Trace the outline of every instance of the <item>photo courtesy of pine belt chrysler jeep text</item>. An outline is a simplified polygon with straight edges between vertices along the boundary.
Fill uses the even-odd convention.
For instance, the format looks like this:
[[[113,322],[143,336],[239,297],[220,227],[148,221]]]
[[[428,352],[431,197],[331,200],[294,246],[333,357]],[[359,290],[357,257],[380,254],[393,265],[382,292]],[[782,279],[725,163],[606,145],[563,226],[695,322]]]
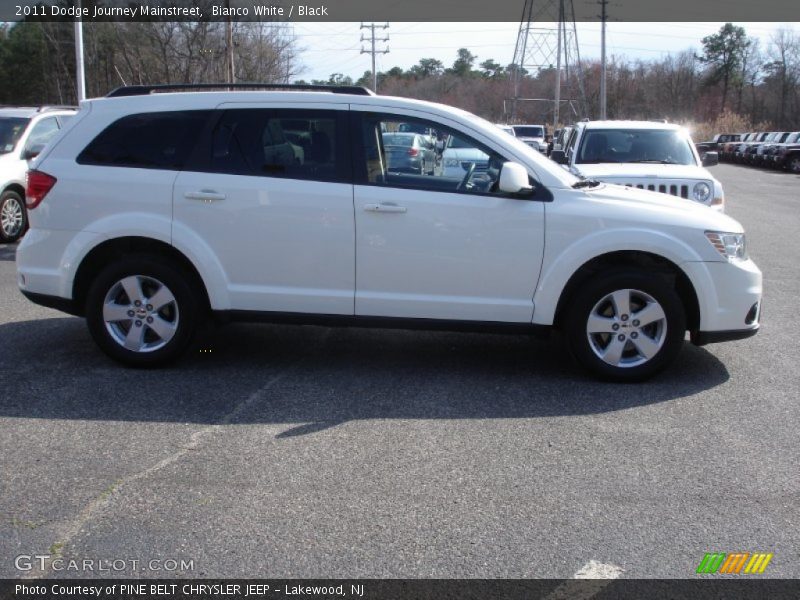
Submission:
[[[522,142],[472,114],[445,105],[374,95],[363,88],[294,86],[276,91],[183,91],[181,86],[119,88],[108,97],[82,102],[79,112],[30,165],[26,198],[31,227],[17,250],[18,285],[32,301],[85,317],[94,340],[111,357],[133,366],[161,365],[185,352],[200,322],[208,318],[339,325],[440,328],[531,333],[554,327],[561,331],[574,358],[597,377],[621,381],[644,380],[667,366],[681,349],[687,330],[696,344],[745,338],[758,332],[762,274],[748,256],[742,226],[732,218],[692,200],[578,178]],[[460,159],[447,167],[394,170],[384,144],[391,134],[421,127],[442,139],[457,139]]]

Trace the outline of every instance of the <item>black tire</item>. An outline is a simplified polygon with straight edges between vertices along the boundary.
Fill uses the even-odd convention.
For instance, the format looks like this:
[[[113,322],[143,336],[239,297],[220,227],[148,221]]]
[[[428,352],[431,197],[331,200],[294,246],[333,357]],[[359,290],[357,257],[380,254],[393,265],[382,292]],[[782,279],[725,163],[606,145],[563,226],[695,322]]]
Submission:
[[[161,257],[146,255],[131,255],[114,262],[102,270],[93,282],[87,295],[85,310],[86,321],[92,337],[104,352],[117,361],[132,367],[154,367],[166,365],[180,357],[193,340],[201,317],[200,307],[198,303],[199,291],[193,290],[190,276],[177,266]],[[116,309],[132,303],[121,282],[127,278],[136,278],[143,293],[141,297],[146,300],[156,298],[156,292],[161,289],[157,284],[163,285],[174,300],[155,312],[148,311],[145,304],[138,308],[130,305],[131,310],[144,310],[128,321],[122,320],[107,324],[104,315],[104,308],[107,297],[116,297],[120,304],[114,303]],[[140,326],[142,347],[138,352],[125,347],[120,340],[128,330]],[[168,324],[174,332],[168,340],[158,336],[155,327],[160,324]],[[152,326],[146,323],[155,321]]]
[[[577,290],[568,306],[562,323],[568,348],[578,363],[600,379],[621,382],[641,381],[652,377],[672,363],[681,348],[686,329],[685,312],[680,297],[665,278],[641,270],[630,268],[604,272],[590,279]],[[655,307],[650,300],[661,308],[664,318],[639,328],[636,314],[646,306]],[[608,327],[618,327],[610,333],[589,333],[589,318],[593,314],[604,319],[611,315]],[[614,303],[607,299],[615,292],[627,297],[631,307],[627,315],[615,315]],[[597,353],[612,350],[611,343],[622,350],[615,366],[605,360]],[[640,348],[646,348],[648,353],[658,347],[649,358]],[[612,361],[614,353],[608,352]]]
[[[800,174],[800,156],[792,156],[787,160],[786,165],[787,170],[792,173]]]
[[[0,241],[7,243],[15,242],[23,236],[27,229],[28,225],[27,213],[24,200],[16,191],[8,190],[0,194]],[[17,216],[12,221],[8,220],[15,215]]]

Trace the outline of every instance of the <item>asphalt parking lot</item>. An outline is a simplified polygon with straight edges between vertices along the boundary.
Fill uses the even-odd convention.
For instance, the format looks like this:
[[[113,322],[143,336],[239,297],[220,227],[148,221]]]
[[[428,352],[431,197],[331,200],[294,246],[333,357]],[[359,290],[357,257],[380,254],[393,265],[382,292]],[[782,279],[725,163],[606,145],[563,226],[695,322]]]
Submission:
[[[205,335],[199,350],[173,368],[154,371],[127,370],[109,361],[93,344],[82,320],[31,304],[16,289],[13,246],[0,246],[0,577],[32,576],[14,558],[29,555],[126,562],[121,572],[48,571],[55,576],[445,577],[570,577],[594,560],[627,577],[691,577],[706,552],[774,552],[765,577],[800,577],[800,443],[800,334],[796,307],[800,292],[800,176],[721,164],[713,170],[726,188],[728,212],[747,227],[751,255],[766,275],[762,332],[748,340],[699,348],[686,344],[675,366],[647,384],[602,384],[589,378],[571,364],[560,342],[510,336],[236,324]]]

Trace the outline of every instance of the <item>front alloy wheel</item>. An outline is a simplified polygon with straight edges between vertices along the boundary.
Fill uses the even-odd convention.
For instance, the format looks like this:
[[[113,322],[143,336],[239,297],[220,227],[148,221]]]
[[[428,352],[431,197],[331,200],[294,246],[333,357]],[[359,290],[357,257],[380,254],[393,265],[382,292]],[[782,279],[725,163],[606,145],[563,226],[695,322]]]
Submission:
[[[656,356],[663,346],[667,332],[666,316],[662,307],[652,296],[640,290],[622,289],[610,293],[597,302],[590,312],[586,325],[586,333],[591,348],[597,357],[613,367],[628,368],[639,366]]]
[[[601,379],[616,381],[641,381],[654,375],[673,361],[681,347],[686,329],[684,307],[669,278],[638,269],[622,267],[599,273],[575,291],[563,317],[562,324],[569,349],[577,362]]]

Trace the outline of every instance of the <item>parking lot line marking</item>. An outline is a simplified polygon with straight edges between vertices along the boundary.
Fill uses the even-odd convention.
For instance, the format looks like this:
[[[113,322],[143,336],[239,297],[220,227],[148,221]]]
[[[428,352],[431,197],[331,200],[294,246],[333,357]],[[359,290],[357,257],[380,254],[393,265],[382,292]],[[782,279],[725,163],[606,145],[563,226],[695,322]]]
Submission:
[[[573,575],[572,579],[591,580],[579,586],[573,583],[564,582],[542,600],[589,600],[595,596],[615,579],[619,578],[624,571],[621,567],[611,564],[605,564],[595,560],[591,560]]]

